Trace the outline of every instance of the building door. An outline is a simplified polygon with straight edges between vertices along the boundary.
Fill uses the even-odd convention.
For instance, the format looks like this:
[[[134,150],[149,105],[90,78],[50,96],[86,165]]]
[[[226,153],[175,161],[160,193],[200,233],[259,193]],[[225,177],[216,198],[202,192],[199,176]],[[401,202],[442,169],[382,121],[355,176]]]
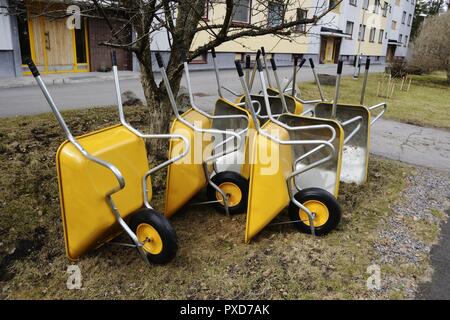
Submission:
[[[90,65],[91,71],[106,71],[111,69],[111,57],[110,55],[111,49],[101,44],[103,42],[110,40],[110,28],[106,22],[102,19],[96,19],[92,18],[88,20],[89,24],[89,29],[88,33],[90,53]],[[132,54],[126,50],[116,49],[117,61],[118,70],[132,70]],[[123,29],[123,23],[112,20],[111,23],[116,30]],[[124,33],[128,33],[128,38],[121,38],[126,42],[131,42],[131,30],[125,29]],[[121,33],[119,36],[123,37],[125,35]]]
[[[44,57],[47,72],[64,71],[75,71],[76,62],[74,58],[74,43],[73,32],[65,26],[65,19],[51,20],[47,19],[43,19],[43,30],[44,44]]]
[[[397,45],[388,45],[387,50],[386,57],[386,61],[388,62],[392,62],[395,54],[396,46]]]
[[[325,50],[325,54],[324,63],[334,63],[334,59],[333,55],[334,51],[334,41],[332,38],[328,38],[326,39]]]
[[[321,49],[320,53],[321,57],[320,58],[321,63],[328,64],[338,63],[337,62],[339,56],[340,46],[340,39],[335,38],[331,37],[321,37]]]
[[[52,19],[41,17],[32,18],[28,20],[28,29],[31,55],[39,70],[44,73],[71,72],[89,71],[88,62],[86,59],[88,55],[86,50],[88,50],[84,28],[86,23],[82,23],[82,29],[76,31],[67,28],[66,23],[66,19]],[[24,68],[25,73],[30,73]],[[81,54],[83,49],[85,54]],[[77,57],[77,53],[82,57]],[[81,37],[77,34],[82,33]]]

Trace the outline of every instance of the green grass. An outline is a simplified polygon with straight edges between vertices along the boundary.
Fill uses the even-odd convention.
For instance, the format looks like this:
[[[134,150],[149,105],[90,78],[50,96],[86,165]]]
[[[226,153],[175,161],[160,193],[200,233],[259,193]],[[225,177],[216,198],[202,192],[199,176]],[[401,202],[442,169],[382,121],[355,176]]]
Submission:
[[[172,219],[179,241],[179,251],[175,261],[165,266],[146,267],[135,250],[116,246],[104,246],[87,254],[77,263],[83,273],[83,288],[79,290],[66,290],[67,266],[71,264],[65,256],[58,200],[58,190],[54,157],[57,148],[64,138],[52,114],[34,116],[0,119],[1,146],[0,151],[0,233],[2,237],[0,248],[1,281],[0,298],[8,299],[55,298],[92,298],[97,299],[114,298],[211,299],[218,298],[241,299],[308,299],[389,298],[402,296],[401,292],[389,290],[379,293],[366,290],[366,269],[376,258],[373,245],[379,239],[378,230],[391,213],[390,207],[405,186],[405,178],[412,168],[397,162],[372,157],[368,182],[363,186],[342,183],[339,199],[345,215],[338,229],[325,237],[316,239],[297,232],[291,225],[269,226],[248,245],[244,243],[245,215],[240,215],[229,218],[215,212],[209,207],[187,207]],[[64,112],[64,116],[76,135],[117,122],[117,115],[110,107]],[[131,107],[126,109],[131,124],[144,126],[147,120],[146,113],[142,107]],[[408,277],[418,277],[423,269],[422,265],[408,267]],[[153,203],[162,208],[163,190],[160,186]],[[399,272],[395,264],[383,266],[383,272]],[[287,220],[287,214],[283,212],[277,220]]]
[[[441,128],[450,130],[450,85],[446,84],[446,76],[444,72],[438,72],[428,75],[416,75],[412,76],[412,82],[409,92],[399,90],[400,85],[400,81],[398,81],[392,98],[388,99],[377,97],[377,91],[378,81],[382,78],[381,74],[370,74],[366,94],[366,104],[371,105],[384,101],[388,103],[388,109],[384,117],[390,119],[412,124],[423,126],[428,126]],[[339,101],[343,103],[359,103],[362,80],[362,75],[358,80],[354,80],[350,77],[343,77],[342,80],[341,92]],[[317,99],[318,95],[317,86],[313,83],[302,83],[300,87],[302,91],[302,95],[307,99]],[[323,86],[327,99],[334,99],[334,86]]]

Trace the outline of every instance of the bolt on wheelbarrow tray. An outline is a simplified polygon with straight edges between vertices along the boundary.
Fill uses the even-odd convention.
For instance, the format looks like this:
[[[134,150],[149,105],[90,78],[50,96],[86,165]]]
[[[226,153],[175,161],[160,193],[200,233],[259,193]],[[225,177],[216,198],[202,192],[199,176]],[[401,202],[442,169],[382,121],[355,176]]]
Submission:
[[[91,161],[80,153],[70,141],[64,141],[57,151],[56,159],[62,219],[64,230],[66,253],[69,259],[76,260],[85,252],[106,242],[118,235],[121,231],[105,197],[106,193],[117,185],[117,180],[109,170]],[[126,183],[124,188],[112,196],[119,211],[124,219],[143,206],[142,177],[149,169],[145,144],[142,138],[137,136],[121,125],[117,125],[77,137],[79,142],[90,153],[115,165],[123,173]],[[150,179],[148,179],[148,196],[151,200],[151,192]]]

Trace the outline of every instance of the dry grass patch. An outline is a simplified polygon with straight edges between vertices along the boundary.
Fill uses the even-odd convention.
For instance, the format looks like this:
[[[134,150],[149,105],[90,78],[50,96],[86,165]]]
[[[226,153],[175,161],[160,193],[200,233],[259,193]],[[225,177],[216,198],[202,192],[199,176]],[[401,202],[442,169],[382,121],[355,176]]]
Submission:
[[[171,220],[179,237],[179,252],[174,262],[164,266],[146,267],[133,249],[108,245],[89,253],[78,262],[83,278],[83,288],[79,290],[67,290],[66,286],[68,261],[65,256],[59,210],[57,180],[54,160],[57,147],[65,138],[51,114],[34,116],[0,119],[0,162],[2,178],[0,184],[0,233],[2,238],[0,248],[0,297],[9,299],[20,298],[86,298],[207,299],[221,298],[240,299],[300,299],[363,298],[380,297],[378,293],[366,290],[366,269],[374,257],[374,243],[379,240],[378,227],[391,213],[390,206],[397,199],[411,168],[397,162],[371,158],[369,181],[363,186],[342,184],[339,200],[343,207],[344,217],[338,229],[326,237],[314,239],[310,236],[298,233],[291,225],[269,226],[249,245],[244,244],[245,215],[239,215],[230,219],[206,207],[188,206]],[[63,112],[75,135],[117,122],[117,115],[111,107]],[[127,107],[126,111],[131,122],[142,127],[146,124],[146,113],[143,107]],[[160,208],[163,195],[163,188],[158,188],[155,201]],[[388,290],[380,296],[388,299],[392,292]],[[287,214],[282,212],[278,219],[287,220]]]

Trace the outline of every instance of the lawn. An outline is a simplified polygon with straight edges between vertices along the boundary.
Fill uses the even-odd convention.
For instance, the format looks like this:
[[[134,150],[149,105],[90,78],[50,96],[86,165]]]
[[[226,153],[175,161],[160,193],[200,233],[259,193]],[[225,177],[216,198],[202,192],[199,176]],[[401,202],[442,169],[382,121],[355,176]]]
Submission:
[[[368,298],[402,298],[404,293],[396,288],[388,288],[380,293],[366,289],[367,268],[376,259],[375,244],[380,241],[379,230],[385,228],[386,220],[392,213],[391,205],[398,200],[400,192],[404,189],[406,178],[414,172],[412,168],[394,161],[371,157],[369,180],[364,186],[342,184],[339,198],[344,214],[342,222],[336,231],[323,238],[315,238],[299,233],[290,225],[269,226],[249,245],[244,244],[245,215],[228,218],[207,207],[189,206],[171,220],[178,234],[180,248],[175,261],[165,266],[146,267],[133,249],[107,245],[87,254],[77,263],[81,270],[83,286],[81,290],[67,290],[66,285],[67,277],[66,270],[70,263],[65,256],[59,209],[57,180],[54,160],[57,147],[65,139],[51,113],[43,115],[0,119],[0,235],[0,299],[25,298],[148,298],[201,299],[227,298],[231,299]],[[75,135],[117,122],[117,115],[112,107],[63,112]],[[420,263],[408,265],[403,269],[397,267],[398,260],[383,265],[384,272],[415,280],[421,277],[427,266],[428,258],[423,256]],[[147,120],[144,107],[127,107],[126,112],[131,123],[137,126],[144,126]],[[153,203],[162,208],[163,188],[159,186]],[[430,223],[412,225],[412,234],[422,234],[414,228],[430,229]],[[287,220],[287,213],[282,213],[278,219]],[[436,235],[427,241],[436,241]]]
[[[450,130],[450,85],[446,84],[446,76],[444,72],[437,72],[429,75],[413,75],[410,89],[408,92],[399,90],[400,83],[398,81],[392,98],[386,99],[377,96],[377,91],[378,81],[382,78],[381,74],[370,74],[366,94],[366,104],[373,105],[382,101],[386,101],[388,105],[388,109],[384,117],[390,119],[412,124],[423,126],[431,126]],[[358,80],[354,80],[350,77],[343,77],[341,84],[340,102],[355,103],[359,103],[363,76],[360,76]],[[308,99],[316,99],[319,97],[316,85],[309,82],[300,84],[303,96]],[[334,98],[334,86],[323,86],[325,92],[326,98],[330,100]]]

